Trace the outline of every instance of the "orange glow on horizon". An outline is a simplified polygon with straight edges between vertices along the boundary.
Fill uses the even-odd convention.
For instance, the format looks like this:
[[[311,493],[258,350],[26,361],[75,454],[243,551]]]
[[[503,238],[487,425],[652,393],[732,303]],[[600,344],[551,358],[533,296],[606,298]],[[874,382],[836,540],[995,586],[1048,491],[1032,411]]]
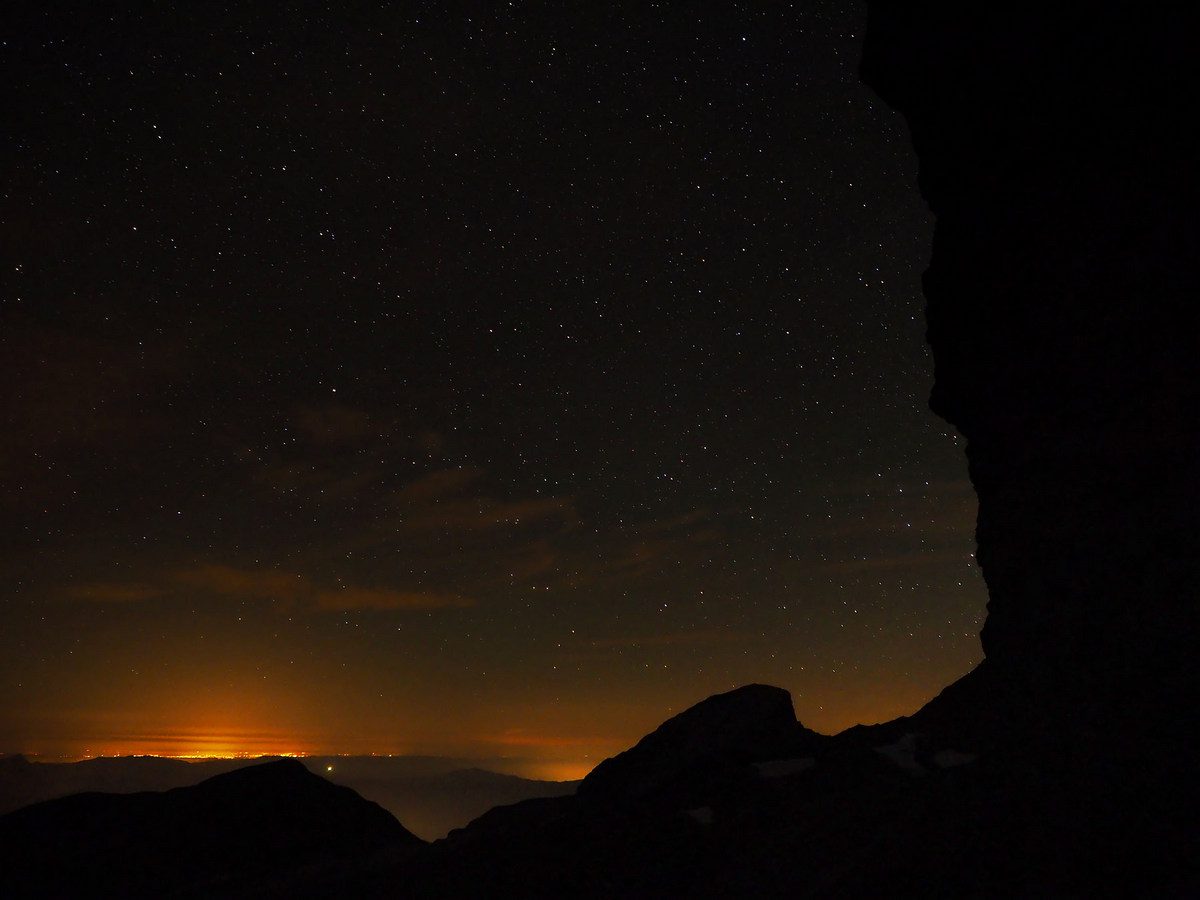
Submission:
[[[252,761],[285,758],[305,760],[315,759],[371,757],[406,759],[406,754],[375,753],[350,755],[333,753],[285,752],[260,753],[254,752],[153,753],[124,750],[112,750],[100,753],[86,752],[81,754],[47,755],[29,751],[20,752],[34,762],[66,764],[100,759],[153,758],[192,763],[226,760]],[[551,761],[498,759],[478,759],[465,758],[460,761],[465,765],[472,764],[476,767],[533,780],[548,781],[580,781],[598,764],[598,760],[555,760]],[[331,776],[339,774],[337,765],[325,765],[316,773]]]
[[[622,752],[682,709],[666,709],[657,723],[649,721],[635,734],[556,734],[552,726],[577,723],[539,723],[533,728],[512,726],[482,733],[451,733],[432,739],[395,740],[379,735],[353,735],[340,739],[314,733],[302,736],[280,729],[245,727],[209,728],[192,726],[174,729],[164,722],[155,733],[130,733],[68,741],[47,741],[0,749],[45,759],[78,760],[105,757],[141,756],[185,760],[248,759],[273,757],[354,756],[424,756],[491,761],[514,774],[548,780],[576,780],[602,760]],[[873,724],[911,713],[927,699],[918,691],[896,690],[897,697],[873,697],[858,701],[850,695],[823,699],[827,705],[832,699],[836,705],[807,706],[802,702],[794,703],[802,725],[830,735],[860,723]]]
[[[82,748],[60,748],[58,753],[33,754],[78,759],[106,757],[136,756],[188,760],[223,759],[251,759],[263,757],[300,757],[312,755],[317,748],[314,744],[279,733],[238,729],[203,729],[187,728],[176,731],[167,730],[152,734],[122,735],[84,741]]]
[[[553,762],[537,765],[530,768],[528,777],[549,781],[570,781],[581,780],[594,768],[597,763],[593,761],[583,762],[565,762]]]
[[[242,671],[231,665],[227,683],[196,686],[191,671],[177,681],[135,682],[125,693],[103,692],[83,713],[63,702],[58,710],[29,713],[14,722],[0,752],[18,752],[39,760],[81,760],[99,757],[148,756],[190,761],[292,757],[429,757],[526,778],[558,781],[579,779],[601,761],[630,748],[664,722],[707,697],[755,679],[748,678],[688,685],[650,698],[613,699],[593,691],[575,696],[538,697],[536,684],[521,702],[474,710],[464,697],[451,691],[457,702],[433,701],[416,689],[393,705],[376,703],[377,692],[367,683],[336,681],[313,685],[300,680],[250,685]],[[820,683],[792,683],[766,676],[758,680],[790,688],[798,720],[808,728],[830,735],[858,723],[887,721],[914,711],[930,698],[936,675],[890,682],[879,691],[877,672],[847,674],[833,687]]]

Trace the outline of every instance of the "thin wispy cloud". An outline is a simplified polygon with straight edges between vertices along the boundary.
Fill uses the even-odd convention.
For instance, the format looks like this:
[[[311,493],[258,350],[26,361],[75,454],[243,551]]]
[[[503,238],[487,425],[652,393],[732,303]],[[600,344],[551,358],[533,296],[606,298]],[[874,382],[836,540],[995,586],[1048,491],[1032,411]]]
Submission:
[[[421,610],[471,606],[475,603],[470,599],[459,595],[424,591],[406,591],[381,588],[363,588],[348,587],[338,589],[318,591],[315,595],[315,604],[317,609],[329,611],[372,610]]]
[[[68,598],[98,603],[114,603],[118,604],[142,602],[161,596],[164,592],[159,586],[143,582],[90,582],[67,587],[65,592]]]
[[[249,599],[276,601],[298,601],[311,593],[312,587],[304,576],[272,569],[241,569],[226,565],[213,564],[175,572],[173,578],[181,585],[215,593]]]
[[[477,467],[457,467],[434,471],[406,484],[394,493],[396,504],[401,506],[418,505],[439,501],[445,498],[462,494],[467,488],[483,477],[484,470]]]
[[[344,585],[332,587],[315,582],[304,574],[272,568],[248,568],[214,563],[164,572],[157,580],[124,583],[92,582],[67,586],[63,591],[67,598],[102,603],[136,603],[167,595],[188,592],[246,602],[262,602],[282,610],[320,612],[360,610],[392,611],[423,610],[473,606],[475,600],[460,593],[436,590],[381,586]]]
[[[295,428],[309,441],[318,444],[335,444],[360,442],[377,435],[379,427],[366,409],[339,404],[327,404],[322,406],[308,406],[298,409],[294,418]]]
[[[746,633],[723,628],[707,628],[660,633],[641,634],[592,639],[588,643],[593,648],[630,648],[684,646],[695,646],[735,642],[744,644],[751,638]]]

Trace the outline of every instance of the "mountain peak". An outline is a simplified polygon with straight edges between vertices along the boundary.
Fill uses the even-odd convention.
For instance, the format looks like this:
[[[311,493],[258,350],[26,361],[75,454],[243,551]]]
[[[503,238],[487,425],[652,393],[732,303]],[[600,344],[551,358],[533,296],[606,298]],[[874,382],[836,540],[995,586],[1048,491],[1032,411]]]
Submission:
[[[670,719],[630,749],[599,764],[582,782],[577,793],[584,798],[633,798],[669,789],[680,782],[696,784],[708,772],[746,766],[752,763],[799,755],[801,750],[821,738],[797,723],[790,694],[782,688],[761,684],[750,684],[706,699]]]
[[[208,883],[254,884],[314,865],[363,858],[383,850],[407,851],[423,844],[380,806],[309,772],[298,760],[286,759],[246,767],[215,776],[195,785],[165,791],[128,794],[85,793],[39,803],[0,817],[0,895],[78,895],[96,893],[125,896],[159,896],[176,891],[189,893]],[[60,865],[65,858],[73,861],[69,871]]]

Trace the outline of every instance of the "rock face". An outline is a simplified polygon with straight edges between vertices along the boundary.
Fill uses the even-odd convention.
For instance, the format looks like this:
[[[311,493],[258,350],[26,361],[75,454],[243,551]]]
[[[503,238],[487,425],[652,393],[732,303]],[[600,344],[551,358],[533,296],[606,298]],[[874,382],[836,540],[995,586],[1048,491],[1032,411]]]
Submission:
[[[683,797],[697,790],[706,781],[726,777],[732,769],[755,763],[800,756],[822,738],[798,724],[789,693],[781,688],[754,684],[708,698],[669,720],[630,749],[598,765],[579,786],[578,795],[584,799],[599,798],[632,800],[652,795],[670,793]]]
[[[1004,704],[1003,727],[1081,742],[1133,728],[1170,742],[1194,726],[1200,542],[1200,370],[1200,228],[1196,142],[1179,120],[1200,98],[1190,39],[1176,7],[1131,2],[989,5],[872,0],[862,70],[865,81],[907,117],[920,163],[920,187],[937,219],[932,258],[924,283],[936,377],[931,406],[966,436],[971,477],[979,497],[978,559],[989,589],[988,617],[982,636],[986,659],[969,694]]]
[[[386,811],[344,787],[333,785],[307,771],[298,761],[281,761],[243,768],[191,786],[160,793],[116,794],[86,793],[33,805],[0,818],[0,895],[7,897],[96,896],[291,896],[297,882],[339,866],[360,865],[382,851],[402,853],[424,846]]]

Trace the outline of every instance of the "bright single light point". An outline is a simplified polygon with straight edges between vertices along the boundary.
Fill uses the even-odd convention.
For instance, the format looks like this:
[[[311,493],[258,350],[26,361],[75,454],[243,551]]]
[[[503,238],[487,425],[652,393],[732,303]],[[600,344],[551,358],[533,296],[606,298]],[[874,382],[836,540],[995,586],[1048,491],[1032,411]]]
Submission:
[[[328,772],[332,772],[333,770],[333,766],[329,764],[326,768],[327,773]]]

